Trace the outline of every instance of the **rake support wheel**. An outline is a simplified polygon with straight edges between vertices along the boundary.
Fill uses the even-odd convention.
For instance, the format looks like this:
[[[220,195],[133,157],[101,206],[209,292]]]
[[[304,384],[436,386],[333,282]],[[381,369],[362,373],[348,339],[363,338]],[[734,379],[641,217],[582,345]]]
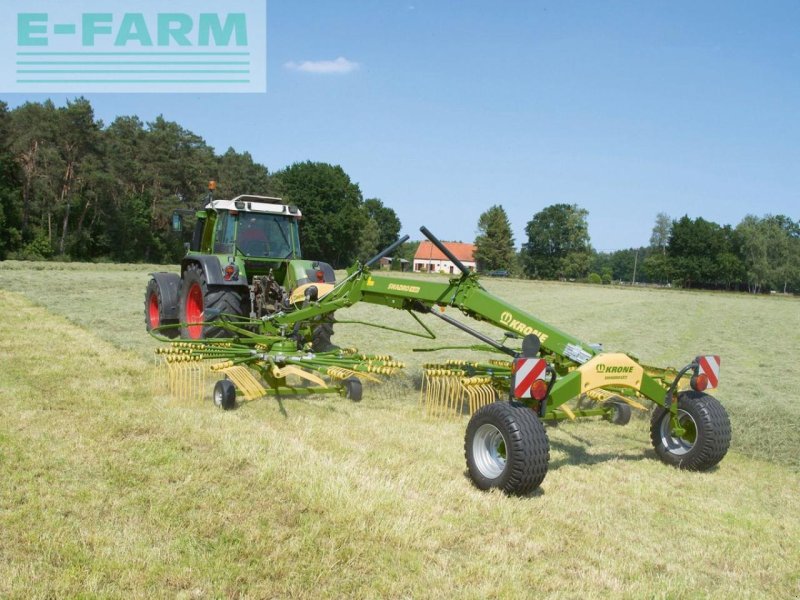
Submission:
[[[613,401],[609,403],[611,407],[611,409],[606,417],[612,424],[623,426],[628,424],[631,418],[632,412],[630,405],[629,405],[623,401]]]
[[[500,401],[483,407],[473,415],[468,424],[465,439],[465,454],[469,476],[478,489],[498,488],[509,495],[524,495],[539,487],[546,476],[549,460],[549,441],[543,425],[532,409],[520,403]]]
[[[731,430],[729,418],[725,409],[715,398],[706,394],[692,391],[685,391],[678,395],[677,418],[684,431],[680,436],[673,431],[670,412],[661,407],[657,408],[651,419],[651,439],[656,452],[663,462],[684,469],[698,471],[708,470],[720,462],[727,452],[731,438]]]
[[[234,408],[236,403],[236,392],[234,384],[229,380],[218,380],[215,385],[213,393],[213,401],[216,406],[224,410],[230,410]]]
[[[354,402],[361,402],[363,395],[363,389],[361,380],[354,376],[351,376],[344,380],[343,383],[345,391],[345,397]]]

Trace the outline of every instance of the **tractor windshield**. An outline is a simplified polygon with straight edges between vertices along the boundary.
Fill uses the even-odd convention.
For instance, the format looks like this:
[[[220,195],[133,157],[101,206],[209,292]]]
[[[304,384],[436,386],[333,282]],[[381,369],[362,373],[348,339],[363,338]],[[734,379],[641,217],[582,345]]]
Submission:
[[[271,214],[248,212],[239,214],[236,246],[245,255],[258,258],[274,258],[279,259],[300,258],[300,248],[297,223],[296,219]]]

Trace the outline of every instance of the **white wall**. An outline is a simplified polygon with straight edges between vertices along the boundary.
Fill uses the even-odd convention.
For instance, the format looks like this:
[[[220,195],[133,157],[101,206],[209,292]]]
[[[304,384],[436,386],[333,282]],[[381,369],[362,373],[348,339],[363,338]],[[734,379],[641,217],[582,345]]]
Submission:
[[[459,271],[457,267],[451,262],[446,260],[426,260],[414,259],[414,271],[421,271],[430,269],[431,272],[458,273]],[[463,265],[474,270],[476,266],[475,262],[467,261],[462,261]]]

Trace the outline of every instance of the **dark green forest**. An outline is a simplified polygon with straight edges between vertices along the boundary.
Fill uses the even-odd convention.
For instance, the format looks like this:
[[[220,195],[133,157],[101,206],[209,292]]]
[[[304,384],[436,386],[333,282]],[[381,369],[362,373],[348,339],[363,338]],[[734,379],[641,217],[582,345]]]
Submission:
[[[170,230],[170,217],[176,208],[198,209],[210,179],[218,182],[216,195],[225,199],[244,193],[282,197],[302,208],[301,240],[306,256],[323,259],[339,267],[375,254],[381,246],[397,240],[401,224],[394,211],[375,198],[364,198],[360,189],[340,167],[322,163],[297,163],[272,174],[248,153],[230,149],[219,155],[198,135],[160,117],[146,124],[134,116],[120,116],[107,126],[96,118],[90,102],[80,97],[60,108],[51,102],[24,104],[12,110],[0,103],[0,259],[97,261],[175,263],[182,257],[184,239]]]

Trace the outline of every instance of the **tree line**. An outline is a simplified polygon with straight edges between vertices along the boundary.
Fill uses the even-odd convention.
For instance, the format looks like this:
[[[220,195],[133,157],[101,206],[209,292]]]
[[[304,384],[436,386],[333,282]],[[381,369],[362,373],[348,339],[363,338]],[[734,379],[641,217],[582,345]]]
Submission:
[[[786,293],[800,293],[800,223],[784,215],[747,216],[736,226],[718,224],[700,217],[693,219],[687,216],[674,219],[664,213],[657,214],[648,246],[600,253],[592,248],[588,228],[588,211],[574,204],[553,204],[534,214],[526,227],[527,240],[519,252],[515,248],[509,219],[502,206],[493,206],[480,216],[475,243],[479,271],[508,270],[518,276],[540,279],[584,280],[596,283],[652,283],[679,287],[746,291],[756,293],[775,291]]]
[[[401,224],[395,212],[376,198],[364,198],[361,190],[339,166],[312,162],[297,163],[273,173],[246,153],[230,149],[219,155],[200,136],[160,116],[147,124],[135,116],[120,116],[107,126],[96,118],[89,100],[80,97],[59,107],[50,101],[24,104],[11,110],[0,101],[0,258],[175,263],[183,256],[185,239],[170,230],[170,217],[176,208],[200,209],[204,190],[211,179],[218,182],[216,197],[229,198],[242,194],[279,196],[300,207],[304,215],[300,229],[304,256],[329,262],[338,268],[369,257],[398,238]]]
[[[279,196],[300,207],[304,215],[300,229],[304,256],[327,261],[339,268],[368,258],[398,239],[401,223],[394,211],[377,198],[365,198],[360,188],[340,166],[308,161],[294,164],[273,173],[246,153],[230,149],[219,155],[200,136],[160,116],[146,124],[135,116],[120,116],[108,125],[97,119],[89,101],[80,97],[59,107],[50,101],[23,104],[11,110],[0,101],[0,258],[175,263],[183,256],[185,239],[171,232],[170,217],[176,208],[199,208],[208,180],[218,181],[217,197],[231,198],[240,194]],[[601,253],[591,248],[586,210],[574,204],[552,204],[534,214],[525,229],[527,239],[517,251],[507,214],[501,205],[491,207],[478,217],[476,257],[480,271],[506,270],[528,278],[655,283],[674,286],[730,290],[800,292],[800,223],[784,215],[746,216],[736,227],[685,216],[674,219],[661,212],[656,218],[649,246]],[[412,260],[416,242],[400,247],[394,256]]]

